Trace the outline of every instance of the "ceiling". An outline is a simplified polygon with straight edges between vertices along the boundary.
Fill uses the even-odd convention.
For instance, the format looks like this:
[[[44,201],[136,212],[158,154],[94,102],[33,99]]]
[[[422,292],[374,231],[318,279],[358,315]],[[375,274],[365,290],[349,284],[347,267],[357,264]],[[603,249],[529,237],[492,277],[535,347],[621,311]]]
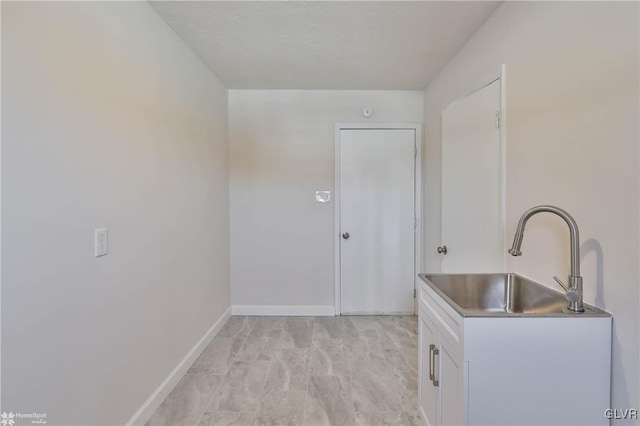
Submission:
[[[152,1],[151,5],[185,42],[229,88],[242,89],[368,89],[423,90],[500,3],[480,1],[205,1]]]

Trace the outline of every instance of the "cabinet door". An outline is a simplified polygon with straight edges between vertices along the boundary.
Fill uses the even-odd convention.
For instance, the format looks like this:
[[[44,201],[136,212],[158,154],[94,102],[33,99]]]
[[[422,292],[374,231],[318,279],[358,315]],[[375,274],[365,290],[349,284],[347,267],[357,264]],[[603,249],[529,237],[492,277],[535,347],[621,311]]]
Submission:
[[[441,338],[439,342],[439,353],[436,358],[436,362],[439,367],[437,378],[439,381],[441,406],[439,415],[440,424],[444,426],[454,426],[463,424],[463,415],[462,411],[463,407],[462,382],[463,368],[461,357],[458,356],[453,347],[446,339]]]
[[[424,418],[428,426],[437,426],[438,392],[438,387],[435,387],[430,379],[430,371],[435,373],[436,367],[433,363],[432,350],[429,349],[431,345],[437,346],[435,324],[428,318],[424,311],[421,310],[419,318],[419,331],[420,339],[419,346],[420,361],[419,388],[420,407]]]

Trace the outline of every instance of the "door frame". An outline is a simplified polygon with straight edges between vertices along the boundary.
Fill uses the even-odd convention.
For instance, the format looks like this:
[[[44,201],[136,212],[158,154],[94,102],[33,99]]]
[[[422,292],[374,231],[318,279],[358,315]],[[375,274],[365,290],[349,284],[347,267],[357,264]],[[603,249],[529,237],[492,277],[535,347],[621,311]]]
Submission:
[[[422,271],[423,220],[422,185],[422,157],[421,153],[422,143],[422,124],[416,123],[340,123],[335,125],[334,195],[334,295],[335,315],[341,315],[341,246],[340,197],[341,192],[340,175],[340,131],[345,130],[414,130],[416,154],[414,158],[414,215],[415,219],[414,238],[414,315],[416,311],[415,297],[417,288],[418,280],[417,274]]]

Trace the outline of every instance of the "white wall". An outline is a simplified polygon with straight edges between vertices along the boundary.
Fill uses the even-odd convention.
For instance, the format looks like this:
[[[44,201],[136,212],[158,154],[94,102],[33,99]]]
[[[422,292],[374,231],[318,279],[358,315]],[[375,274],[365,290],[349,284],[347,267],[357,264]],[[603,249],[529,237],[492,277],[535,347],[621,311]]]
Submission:
[[[440,243],[440,205],[441,111],[452,101],[468,93],[506,63],[507,143],[507,233],[509,246],[519,217],[527,209],[540,203],[558,205],[572,214],[580,227],[585,300],[614,314],[612,408],[640,408],[639,372],[639,274],[637,262],[639,255],[639,158],[638,153],[639,81],[639,3],[603,2],[506,2],[496,11],[425,90],[425,145],[424,166],[426,177],[425,259],[427,271],[438,271],[440,262],[434,248]],[[552,215],[541,215],[529,221],[522,246],[523,256],[519,258],[508,257],[508,269],[528,276],[557,289],[552,276],[566,277],[569,271],[569,250],[568,229],[562,220]]]
[[[419,91],[304,91],[290,90],[274,91],[230,90],[229,96],[230,190],[232,305],[277,305],[334,307],[333,202],[324,204],[315,203],[315,190],[334,190],[334,127],[336,123],[370,122],[375,123],[400,122],[422,122],[423,93]],[[374,115],[368,120],[360,112],[364,106],[373,107]]]
[[[227,90],[145,2],[110,3],[52,2],[3,2],[2,7],[2,209],[2,411],[47,412],[47,425],[124,424],[229,306]],[[93,229],[109,227],[109,255],[93,258]]]

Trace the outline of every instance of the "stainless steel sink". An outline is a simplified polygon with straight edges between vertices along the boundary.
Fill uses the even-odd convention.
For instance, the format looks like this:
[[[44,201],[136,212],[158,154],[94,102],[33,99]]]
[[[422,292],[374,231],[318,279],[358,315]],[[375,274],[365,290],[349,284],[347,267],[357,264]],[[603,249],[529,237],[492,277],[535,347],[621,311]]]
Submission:
[[[568,310],[564,295],[528,279],[513,273],[501,273],[497,274],[418,274],[422,279],[438,294],[463,316],[570,316],[574,317],[585,316],[610,316],[606,312],[589,305],[585,304],[585,313],[576,313]]]

